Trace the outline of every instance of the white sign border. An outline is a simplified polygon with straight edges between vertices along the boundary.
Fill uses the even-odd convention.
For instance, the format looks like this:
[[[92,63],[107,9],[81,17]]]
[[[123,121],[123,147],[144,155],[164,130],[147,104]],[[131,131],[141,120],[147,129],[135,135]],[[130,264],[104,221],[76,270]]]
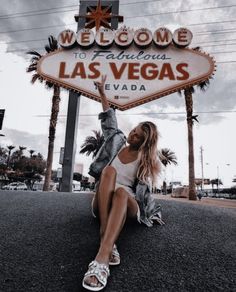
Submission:
[[[210,63],[210,67],[208,72],[194,79],[186,85],[186,81],[185,84],[176,85],[174,88],[168,88],[168,87],[161,91],[157,93],[150,95],[144,96],[141,100],[131,102],[126,105],[119,105],[113,101],[109,100],[109,102],[113,107],[122,111],[130,109],[137,106],[141,105],[168,95],[187,88],[191,87],[200,83],[208,79],[213,75],[216,70],[216,66],[214,58],[208,54],[202,51],[195,50],[191,48],[182,48],[181,51],[191,51],[192,53],[200,55],[208,59],[209,63]],[[96,101],[101,102],[99,94],[95,94],[89,90],[85,91],[79,87],[71,86],[67,83],[62,81],[58,82],[50,76],[44,73],[40,69],[40,65],[44,59],[51,55],[57,54],[59,52],[64,51],[64,49],[60,48],[59,49],[45,55],[39,60],[37,67],[37,73],[45,80],[65,89],[75,91],[73,92],[78,92],[87,97]],[[173,46],[172,44],[169,46]]]

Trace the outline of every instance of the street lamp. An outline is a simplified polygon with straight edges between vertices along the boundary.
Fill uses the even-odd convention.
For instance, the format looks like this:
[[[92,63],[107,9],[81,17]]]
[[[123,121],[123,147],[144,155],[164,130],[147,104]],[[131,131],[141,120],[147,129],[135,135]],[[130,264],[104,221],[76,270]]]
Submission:
[[[217,174],[216,179],[217,189],[219,192],[219,187],[221,179],[220,181],[220,166],[218,165],[216,165],[216,176]],[[223,163],[223,167],[225,165],[226,166],[230,166],[230,163],[225,163],[224,165]],[[210,163],[206,163],[206,165],[210,165]],[[221,166],[222,168],[222,165]]]

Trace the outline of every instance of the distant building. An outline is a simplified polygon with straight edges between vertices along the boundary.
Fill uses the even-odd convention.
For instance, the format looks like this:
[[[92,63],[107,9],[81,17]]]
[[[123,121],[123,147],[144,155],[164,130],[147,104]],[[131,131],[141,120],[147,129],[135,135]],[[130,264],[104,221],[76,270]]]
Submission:
[[[83,175],[84,165],[81,163],[75,163],[74,169],[74,173],[79,173]]]
[[[89,176],[88,180],[90,183],[94,183],[95,181],[95,179],[91,176]]]
[[[172,188],[183,186],[182,185],[181,181],[172,181],[171,180],[170,185]]]
[[[203,180],[201,179],[203,178],[195,178],[195,184],[197,185],[201,185]],[[204,185],[209,185],[210,183],[210,179],[206,178],[204,178]]]

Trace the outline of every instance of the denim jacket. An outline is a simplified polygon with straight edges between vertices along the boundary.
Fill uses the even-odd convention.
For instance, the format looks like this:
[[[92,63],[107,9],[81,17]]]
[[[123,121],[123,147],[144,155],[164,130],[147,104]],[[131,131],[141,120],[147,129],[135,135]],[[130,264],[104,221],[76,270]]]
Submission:
[[[104,167],[111,164],[111,163],[122,147],[126,142],[126,138],[123,132],[118,129],[117,121],[115,113],[113,109],[109,108],[108,110],[99,114],[99,118],[101,121],[101,126],[104,137],[104,142],[96,156],[95,159],[90,166],[89,173],[92,176],[98,181]],[[140,210],[140,221],[149,227],[153,225],[153,220],[156,220],[160,225],[164,224],[161,219],[161,215],[160,206],[155,198],[151,197],[151,189],[149,185],[141,181],[137,181],[135,185],[133,186],[135,191],[135,198],[139,206]]]

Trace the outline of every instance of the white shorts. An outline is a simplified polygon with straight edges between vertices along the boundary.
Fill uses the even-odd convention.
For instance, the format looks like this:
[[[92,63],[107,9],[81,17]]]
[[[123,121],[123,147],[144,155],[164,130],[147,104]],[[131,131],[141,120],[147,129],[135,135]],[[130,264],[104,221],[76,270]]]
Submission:
[[[132,188],[127,186],[121,185],[123,184],[116,183],[115,186],[114,192],[115,191],[119,188],[121,187],[122,188],[126,191],[134,198],[135,198],[135,193],[134,193]]]
[[[135,199],[135,194],[132,189],[133,188],[131,188],[127,186],[122,185],[118,183],[116,183],[115,186],[114,192],[115,191],[119,188],[123,188],[128,192],[131,197]],[[94,213],[96,213],[96,209],[95,211],[93,204],[95,198],[95,194],[94,196],[91,203],[91,208],[92,216],[95,218],[98,216]],[[137,214],[137,220],[140,224],[141,223],[140,218],[140,209],[138,203],[137,204],[137,209],[138,207]]]

